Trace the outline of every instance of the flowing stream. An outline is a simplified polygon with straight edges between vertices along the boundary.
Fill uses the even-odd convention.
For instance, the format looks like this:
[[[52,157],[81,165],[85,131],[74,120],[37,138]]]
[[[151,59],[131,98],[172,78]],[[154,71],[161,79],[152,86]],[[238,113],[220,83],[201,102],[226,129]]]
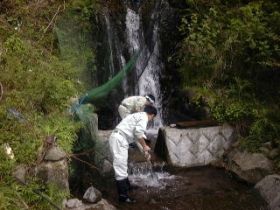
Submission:
[[[138,185],[139,188],[129,193],[129,195],[137,200],[137,202],[133,204],[119,204],[117,201],[117,193],[115,188],[110,188],[111,190],[107,195],[106,199],[118,209],[157,210],[269,210],[266,204],[256,191],[251,186],[235,180],[231,177],[231,175],[222,169],[210,167],[203,167],[201,168],[193,168],[189,169],[175,168],[166,168],[164,172],[158,172],[158,181],[156,181],[147,174],[130,176],[132,183]],[[107,183],[114,187],[114,181],[112,181]]]
[[[123,210],[172,210],[269,210],[268,206],[260,195],[258,191],[254,189],[252,185],[243,182],[234,178],[233,174],[221,168],[210,167],[210,166],[191,168],[185,168],[171,167],[165,164],[165,162],[160,160],[153,160],[151,168],[148,162],[144,161],[137,162],[130,162],[130,173],[129,178],[131,183],[139,188],[128,193],[128,195],[134,198],[138,202],[131,204],[122,204],[118,203],[117,191],[115,185],[115,181],[113,178],[106,181],[104,197],[107,200],[118,209]]]

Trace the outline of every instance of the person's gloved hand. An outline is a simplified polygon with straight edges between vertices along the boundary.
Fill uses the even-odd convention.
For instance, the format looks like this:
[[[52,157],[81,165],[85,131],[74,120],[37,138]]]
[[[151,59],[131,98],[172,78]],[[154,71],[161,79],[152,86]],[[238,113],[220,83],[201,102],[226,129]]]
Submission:
[[[143,148],[143,151],[144,153],[147,152],[149,153],[151,150],[152,149],[148,146],[146,144]]]
[[[149,152],[151,151],[151,148],[145,144],[143,147],[143,152],[145,156],[145,157],[147,160],[148,162],[151,158],[151,156]]]
[[[147,151],[144,152],[146,160],[149,161],[151,160],[151,154]]]

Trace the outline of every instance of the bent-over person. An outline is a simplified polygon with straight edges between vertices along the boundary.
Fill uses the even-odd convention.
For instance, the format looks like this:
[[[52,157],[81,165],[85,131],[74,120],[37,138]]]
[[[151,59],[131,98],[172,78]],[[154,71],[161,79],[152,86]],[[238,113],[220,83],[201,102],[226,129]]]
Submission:
[[[149,155],[150,147],[146,144],[145,139],[146,138],[145,134],[148,121],[152,121],[157,114],[157,109],[152,106],[146,106],[142,112],[133,113],[125,118],[117,125],[115,129],[110,136],[109,140],[109,144],[110,150],[112,154],[113,160],[113,166],[115,174],[115,179],[116,179],[119,197],[119,202],[124,202],[129,203],[136,202],[135,200],[127,196],[127,190],[132,188],[129,182],[128,177],[128,154],[129,144],[135,142],[138,147],[148,161],[152,158],[150,154]]]

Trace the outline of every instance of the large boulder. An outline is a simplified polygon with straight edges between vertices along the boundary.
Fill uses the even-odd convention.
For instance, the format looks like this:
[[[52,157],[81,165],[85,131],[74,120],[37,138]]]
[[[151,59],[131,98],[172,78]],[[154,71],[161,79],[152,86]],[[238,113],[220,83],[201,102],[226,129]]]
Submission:
[[[83,201],[87,203],[95,203],[99,202],[102,198],[102,193],[97,189],[92,186],[91,187],[87,189],[83,197]]]
[[[63,190],[67,192],[70,192],[69,185],[68,181],[69,177],[68,161],[67,158],[55,161],[43,161],[35,167],[35,175],[43,180],[48,183],[54,183],[61,190]]]
[[[33,170],[34,170],[34,174],[42,180],[47,183],[51,183],[56,184],[59,190],[63,190],[69,193],[70,192],[68,180],[69,176],[68,167],[68,157],[66,152],[56,144],[56,139],[58,138],[54,135],[51,135],[44,138],[43,143],[39,149],[38,150],[37,163]]]
[[[269,205],[271,210],[279,210],[280,208],[280,175],[278,174],[272,174],[274,175],[269,175],[267,176],[255,185],[255,188],[258,189],[263,198],[266,200]]]
[[[100,169],[103,174],[111,173],[113,171],[112,158],[112,157],[109,146],[109,138],[112,132],[112,130],[99,130],[98,133],[98,137],[96,142],[95,155],[95,163],[99,169]]]
[[[225,125],[225,126],[202,127],[194,128],[186,128],[182,129],[169,127],[164,127],[160,128],[157,141],[155,147],[155,152],[159,155],[166,159],[169,164],[176,166],[185,167],[202,166],[221,159],[225,151],[237,140],[237,136],[233,128]]]
[[[273,169],[274,167],[273,162],[264,155],[265,154],[259,153],[249,153],[246,151],[240,151],[236,148],[230,152],[228,156],[228,164],[226,165],[226,169],[231,171],[238,175],[238,177],[250,183],[254,183],[255,184],[261,180],[267,175],[273,173]]]

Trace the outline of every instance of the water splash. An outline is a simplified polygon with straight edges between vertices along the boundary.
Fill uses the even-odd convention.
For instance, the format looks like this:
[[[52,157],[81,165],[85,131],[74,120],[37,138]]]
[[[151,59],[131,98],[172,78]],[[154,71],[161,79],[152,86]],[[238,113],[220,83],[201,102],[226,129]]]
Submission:
[[[175,179],[175,175],[171,175],[167,172],[165,172],[163,168],[166,164],[165,162],[155,162],[151,164],[152,163],[146,162],[130,162],[129,165],[129,179],[132,184],[143,188],[148,187],[152,187],[156,188],[163,189],[165,188],[167,184],[166,181],[170,179]]]

